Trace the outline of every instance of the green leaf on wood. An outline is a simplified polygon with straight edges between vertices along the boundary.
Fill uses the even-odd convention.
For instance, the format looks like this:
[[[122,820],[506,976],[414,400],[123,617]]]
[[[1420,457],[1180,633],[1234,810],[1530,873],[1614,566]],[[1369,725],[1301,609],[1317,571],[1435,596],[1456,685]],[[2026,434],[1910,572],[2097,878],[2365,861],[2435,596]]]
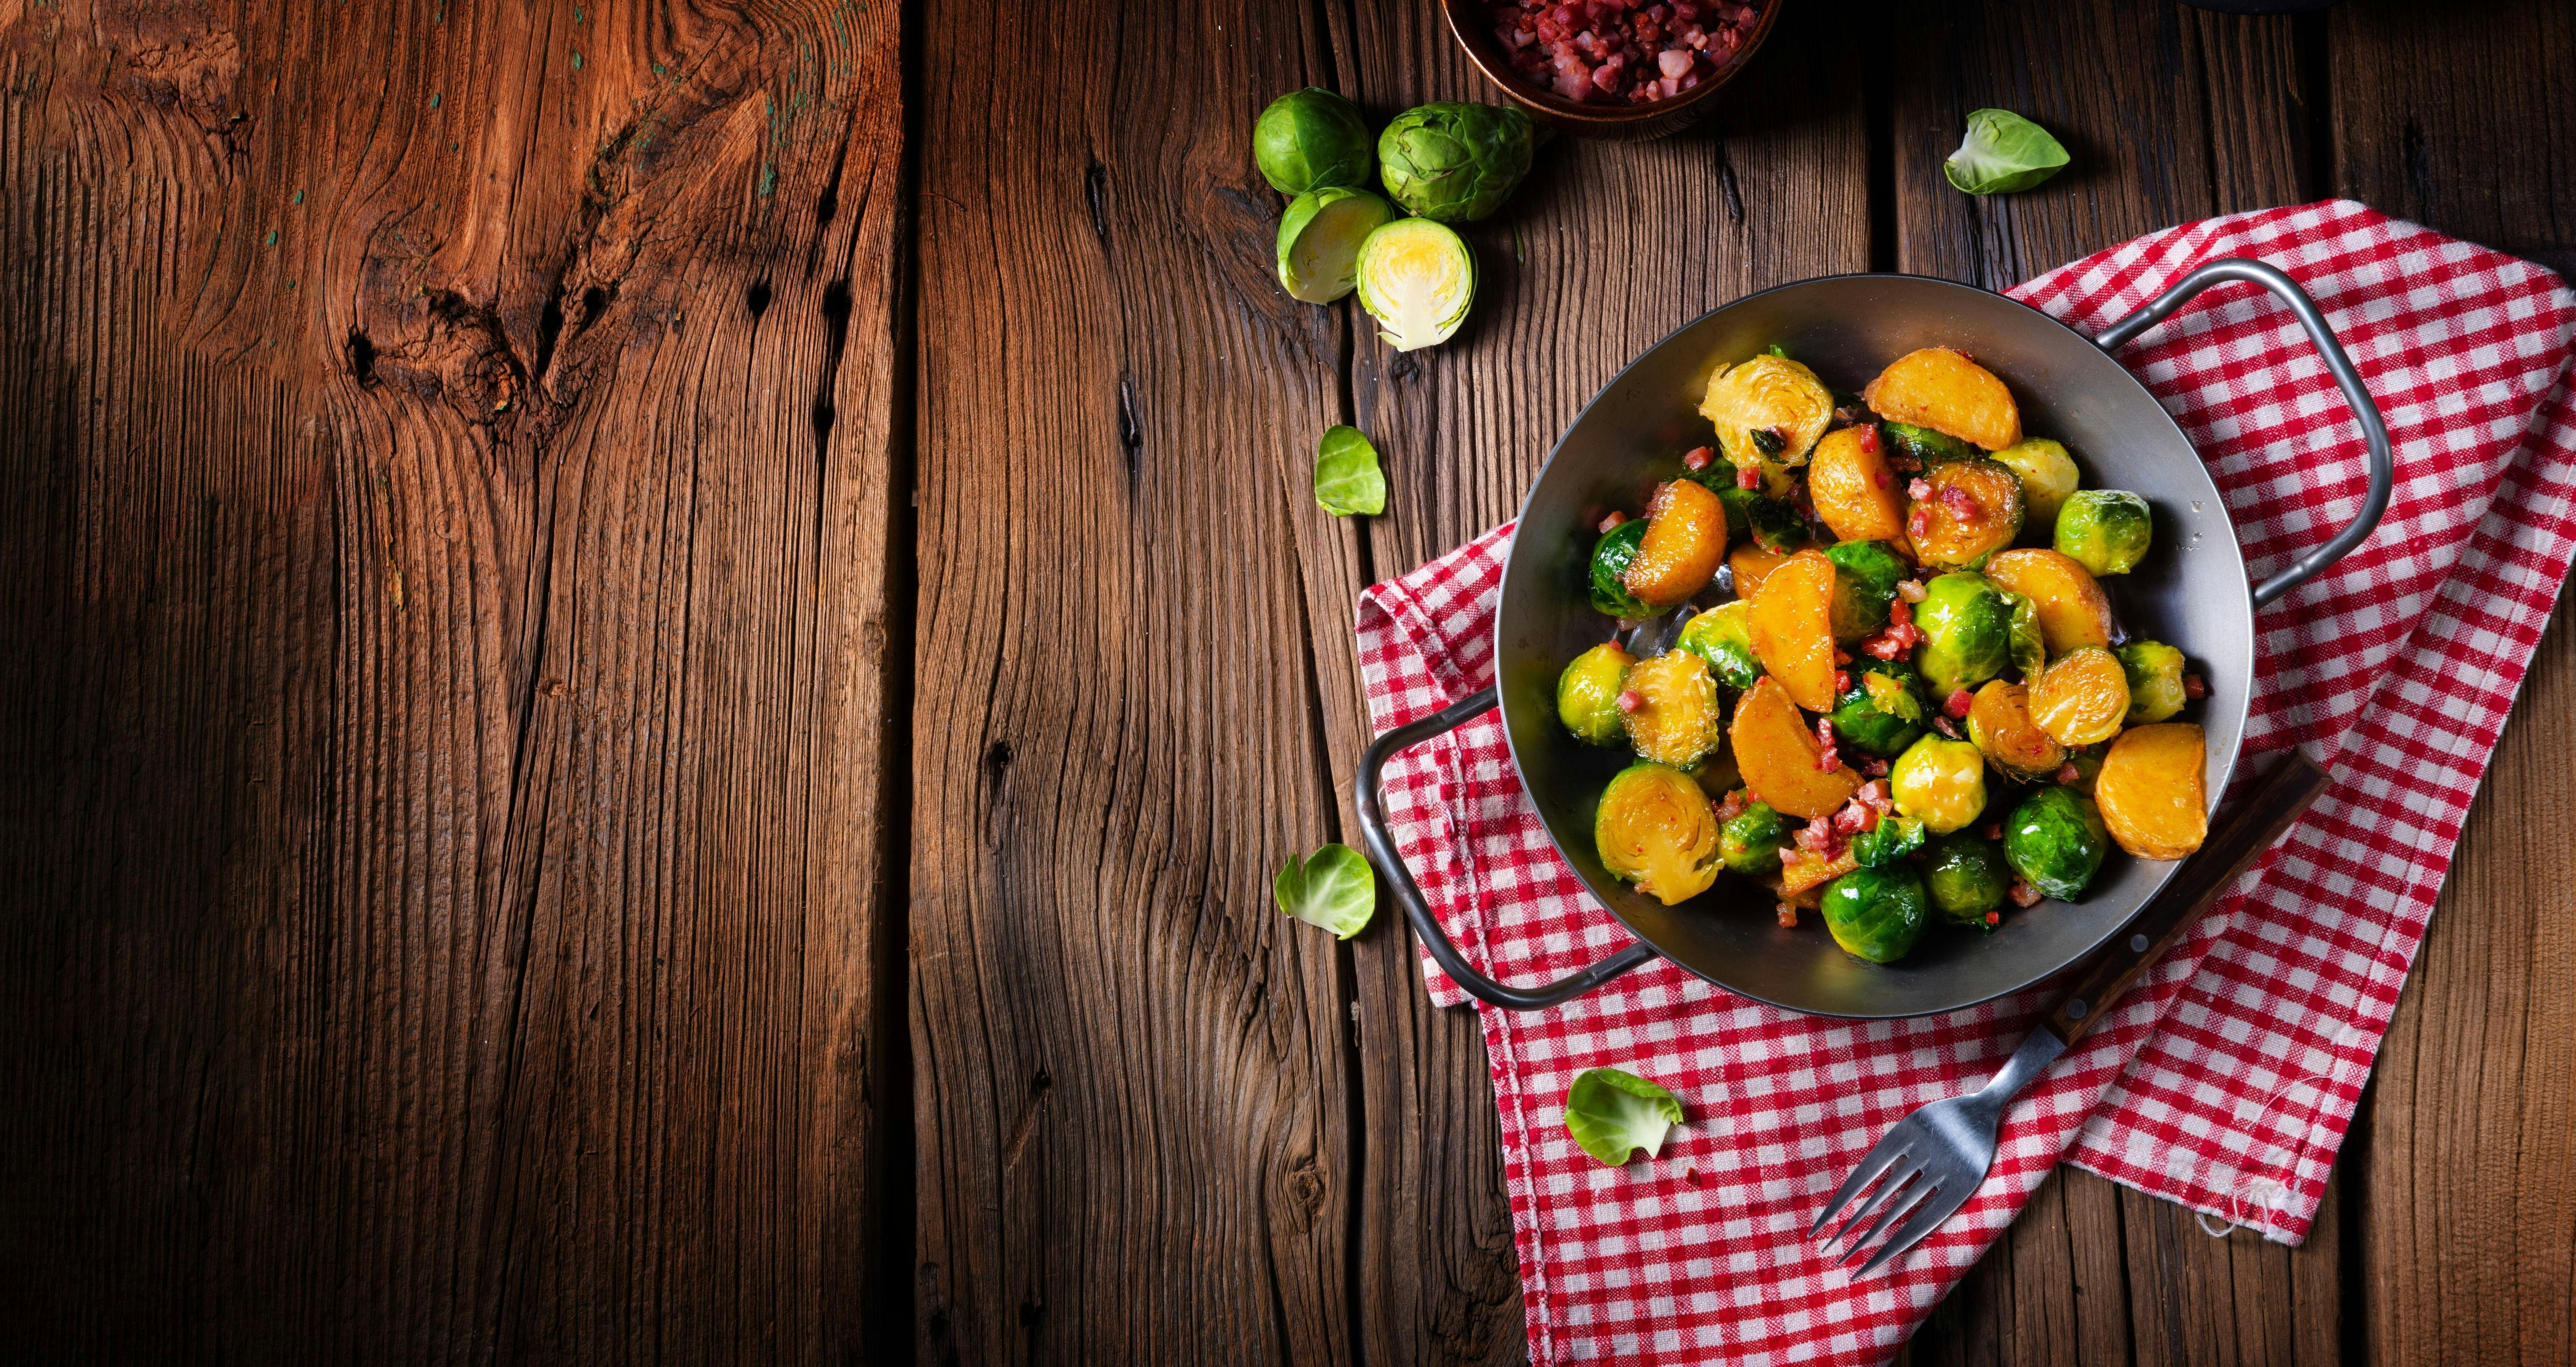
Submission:
[[[1336,425],[1327,429],[1319,444],[1314,473],[1314,491],[1319,506],[1334,516],[1383,513],[1385,505],[1386,487],[1377,451],[1364,434],[1349,425]]]
[[[1374,872],[1362,856],[1344,845],[1328,844],[1303,861],[1292,855],[1274,881],[1274,898],[1282,913],[1334,933],[1338,939],[1348,939],[1367,926],[1375,907]]]
[[[1997,108],[1971,111],[1963,144],[1944,162],[1945,175],[1957,190],[1976,195],[2017,192],[2037,186],[2069,163],[2069,153],[2047,130],[2015,113]]]

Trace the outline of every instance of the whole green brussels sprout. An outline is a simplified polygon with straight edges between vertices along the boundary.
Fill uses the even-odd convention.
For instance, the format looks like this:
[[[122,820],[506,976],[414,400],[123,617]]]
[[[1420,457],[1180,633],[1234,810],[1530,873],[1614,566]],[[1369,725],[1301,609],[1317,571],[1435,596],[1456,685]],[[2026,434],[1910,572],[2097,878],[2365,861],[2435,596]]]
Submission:
[[[1983,755],[1974,744],[1925,734],[1897,758],[1889,774],[1890,794],[1900,813],[1923,821],[1933,834],[1946,834],[1970,825],[1983,811],[1987,801]]]
[[[1927,919],[1927,897],[1921,877],[1911,865],[1901,862],[1885,868],[1859,868],[1833,881],[1824,892],[1821,909],[1829,934],[1846,952],[1872,963],[1889,964],[1905,956],[1919,939]]]
[[[1625,718],[1617,704],[1628,669],[1636,659],[1615,643],[1603,643],[1577,656],[1560,675],[1556,693],[1559,719],[1578,740],[1594,746],[1619,746],[1627,741]]]
[[[2063,444],[2043,438],[2031,438],[1992,453],[1992,459],[2014,471],[2022,483],[2025,513],[2025,534],[2035,531],[2043,535],[2050,533],[2062,506],[2079,485],[2079,472]]]
[[[1956,572],[1937,576],[1926,585],[1926,598],[1914,609],[1914,621],[1924,636],[1918,662],[1939,698],[1959,689],[1972,689],[2000,672],[2009,661],[2012,609],[1992,583],[1974,572]]]
[[[1843,541],[1826,548],[1823,553],[1835,567],[1835,582],[1830,601],[1831,631],[1838,640],[1858,640],[1876,633],[1888,626],[1890,605],[1899,582],[1908,577],[1909,567],[1883,542],[1867,540]]]
[[[2003,855],[2013,870],[2045,895],[2071,901],[2081,895],[2101,866],[2110,844],[2107,829],[2096,803],[2066,787],[2050,786],[2036,789],[2003,822]]]
[[[1751,646],[1749,631],[1750,600],[1738,599],[1691,617],[1676,639],[1675,648],[1699,655],[1708,665],[1711,673],[1720,685],[1740,691],[1749,688],[1765,672]]]
[[[1880,423],[1884,438],[1901,456],[1909,456],[1922,466],[1927,467],[1945,461],[1977,458],[1985,453],[1965,442],[1935,430],[1892,421]]]
[[[2021,673],[2025,682],[2036,679],[2046,665],[2045,639],[2035,600],[2027,595],[2007,591],[2002,594],[2009,606],[2008,655],[2012,667]]]
[[[1892,759],[1922,736],[1925,713],[1918,692],[1919,676],[1908,663],[1871,660],[1860,663],[1852,678],[1853,686],[1838,697],[1835,710],[1827,716],[1838,743],[1848,743],[1871,755]]]
[[[1779,852],[1791,839],[1778,812],[1766,803],[1755,800],[1736,816],[1723,824],[1719,848],[1725,867],[1747,876],[1759,878],[1777,875],[1781,868]]]
[[[1257,119],[1254,132],[1255,161],[1264,177],[1278,192],[1294,196],[1322,186],[1365,187],[1372,165],[1371,142],[1365,121],[1356,106],[1338,94],[1312,87],[1284,94],[1264,109]]]
[[[2178,713],[2185,702],[2183,679],[2185,660],[2180,650],[2156,641],[2138,641],[2115,650],[2128,679],[2131,701],[2125,720],[2127,726],[2165,721]]]
[[[1516,108],[1457,102],[1434,102],[1407,111],[1388,124],[1377,141],[1382,182],[1393,199],[1412,214],[1447,224],[1481,219],[1498,209],[1530,169],[1534,147],[1534,126],[1528,115]]]
[[[2070,496],[2059,512],[2054,535],[2055,549],[2075,560],[2097,577],[2127,573],[2145,557],[2152,540],[2152,519],[2149,506],[2139,494],[2120,490],[2081,490]]]
[[[1764,548],[1775,553],[1789,553],[1805,539],[1806,527],[1792,504],[1758,489],[1743,489],[1734,483],[1733,467],[1714,460],[1708,469],[1726,471],[1723,484],[1706,480],[1701,481],[1713,488],[1726,511],[1730,536],[1746,536]]]
[[[1931,842],[1921,869],[1932,906],[1953,923],[1990,930],[1994,927],[1987,917],[2004,905],[2013,875],[1998,845],[1960,830]]]
[[[1875,826],[1852,836],[1848,848],[1857,865],[1866,868],[1886,867],[1923,847],[1927,837],[1926,829],[1920,820],[1898,816],[1882,816]]]
[[[1607,615],[1633,621],[1647,621],[1659,615],[1658,611],[1632,596],[1626,588],[1625,576],[1649,525],[1647,519],[1631,518],[1602,535],[1593,552],[1589,572],[1590,598],[1593,607]]]

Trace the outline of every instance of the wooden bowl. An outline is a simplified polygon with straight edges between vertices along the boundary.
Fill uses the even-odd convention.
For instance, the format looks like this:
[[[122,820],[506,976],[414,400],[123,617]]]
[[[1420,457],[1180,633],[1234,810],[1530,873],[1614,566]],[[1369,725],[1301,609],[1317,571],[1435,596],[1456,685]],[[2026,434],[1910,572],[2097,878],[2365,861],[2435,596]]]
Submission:
[[[1749,40],[1715,78],[1670,99],[1639,105],[1595,105],[1570,102],[1526,81],[1508,65],[1489,31],[1486,0],[1440,0],[1448,28],[1479,72],[1537,121],[1577,136],[1615,140],[1647,140],[1673,133],[1694,121],[1708,109],[1711,98],[1748,65],[1773,27],[1784,0],[1759,0],[1759,12]]]

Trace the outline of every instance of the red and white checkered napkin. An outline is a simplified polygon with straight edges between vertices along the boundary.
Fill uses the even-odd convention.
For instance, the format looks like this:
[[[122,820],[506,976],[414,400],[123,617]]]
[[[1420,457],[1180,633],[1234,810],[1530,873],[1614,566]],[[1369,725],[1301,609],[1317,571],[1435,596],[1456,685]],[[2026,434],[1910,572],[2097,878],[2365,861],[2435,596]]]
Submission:
[[[2419,941],[2474,792],[2576,548],[2576,410],[2566,376],[2576,299],[2550,272],[2346,201],[2218,218],[2157,233],[2059,269],[2012,292],[2082,331],[2097,331],[2209,258],[2253,256],[2289,271],[2320,304],[2378,399],[2396,444],[2396,497],[2379,532],[2333,571],[2263,611],[2248,757],[2316,740],[2341,782],[2267,860],[2014,1109],[1986,1186],[1944,1229],[1881,1275],[1857,1283],[1812,1253],[1804,1233],[1819,1204],[1890,1124],[1917,1105],[1983,1081],[2036,1021],[2038,991],[1940,1018],[1866,1024],[1800,1016],[1734,997],[1660,961],[1547,1013],[1484,1012],[1535,1361],[1870,1363],[1886,1359],[2062,1159],[2289,1244],[2302,1239]],[[2121,354],[2191,435],[2224,493],[2258,578],[2326,539],[2350,517],[2364,487],[2364,450],[2339,395],[2287,311],[2251,286],[2222,286]],[[1510,982],[1546,981],[1624,944],[1628,936],[1561,863],[1511,769],[1497,714],[1490,713],[1389,766],[1387,799],[1399,846],[1471,963]],[[1488,681],[1492,600],[1509,526],[1362,596],[1357,624],[1373,719],[1381,729],[1422,716]],[[1593,1065],[1617,1065],[1663,1082],[1689,1115],[1655,1160],[1607,1170],[1574,1147],[1561,1122],[1571,1078]],[[1450,1005],[1464,997],[1426,961],[1431,995]]]

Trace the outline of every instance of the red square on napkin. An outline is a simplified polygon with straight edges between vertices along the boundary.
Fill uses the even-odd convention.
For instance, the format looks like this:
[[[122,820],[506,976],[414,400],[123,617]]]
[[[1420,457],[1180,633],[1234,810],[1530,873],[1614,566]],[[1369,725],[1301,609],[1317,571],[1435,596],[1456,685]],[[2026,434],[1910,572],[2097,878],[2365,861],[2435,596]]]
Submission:
[[[2331,571],[2262,611],[2246,756],[2317,741],[2339,783],[2086,1040],[2021,1096],[1983,1189],[1940,1231],[1879,1276],[1856,1282],[1812,1252],[1804,1233],[1818,1206],[1890,1124],[1918,1105],[1981,1082],[2034,1024],[2036,992],[1939,1018],[1860,1023],[1799,1016],[1732,996],[1660,961],[1546,1013],[1483,1011],[1535,1361],[1875,1363],[1889,1356],[2062,1159],[2290,1244],[2304,1238],[2479,782],[2576,548],[2576,408],[2566,384],[2576,298],[2548,271],[2345,201],[2218,218],[2153,234],[2051,272],[2010,293],[2090,334],[2129,312],[2204,260],[2248,255],[2285,269],[2314,296],[2377,399],[2395,442],[2396,495],[2378,532]],[[2120,356],[2191,435],[2228,502],[2254,576],[2275,571],[2349,520],[2363,489],[2363,448],[2339,394],[2286,310],[2250,286],[2214,288]],[[1399,848],[1470,963],[1515,984],[1551,980],[1626,944],[1628,935],[1562,864],[1512,770],[1497,714],[1489,714],[1390,763],[1385,798]],[[1511,531],[1508,525],[1362,597],[1357,628],[1373,723],[1381,730],[1418,718],[1489,682],[1492,599]],[[1578,1071],[1602,1064],[1656,1078],[1683,1099],[1689,1117],[1656,1159],[1607,1170],[1575,1148],[1562,1125],[1562,1097]],[[1426,959],[1434,1000],[1465,999]]]

